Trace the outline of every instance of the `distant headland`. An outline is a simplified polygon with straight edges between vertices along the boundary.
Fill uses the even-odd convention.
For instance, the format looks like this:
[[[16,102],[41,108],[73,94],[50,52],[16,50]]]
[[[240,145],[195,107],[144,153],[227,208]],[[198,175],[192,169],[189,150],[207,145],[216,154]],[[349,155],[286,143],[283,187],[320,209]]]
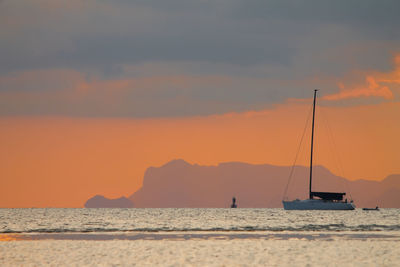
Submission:
[[[85,202],[84,207],[87,208],[130,208],[134,207],[133,202],[129,199],[125,197],[121,197],[117,199],[109,199],[105,197],[100,195],[96,195]]]
[[[269,165],[268,164],[258,165],[236,162],[221,163],[215,166],[202,166],[195,164],[190,164],[182,159],[171,161],[160,167],[151,167],[146,170],[142,187],[128,198],[108,199],[102,196],[96,196],[90,199],[85,203],[85,207],[134,207],[140,208],[193,207],[229,207],[233,196],[238,199],[239,207],[258,208],[266,207],[271,208],[283,207],[281,203],[284,190],[287,184],[290,167]],[[345,178],[334,175],[329,170],[322,166],[314,166],[315,182],[313,186],[315,190],[319,189],[348,192],[347,198],[352,198],[358,207],[373,207],[378,206],[384,208],[400,208],[400,174],[391,175],[380,181],[361,180],[351,181]],[[288,190],[288,197],[292,199],[305,199],[307,190],[308,167],[296,166],[294,175]]]

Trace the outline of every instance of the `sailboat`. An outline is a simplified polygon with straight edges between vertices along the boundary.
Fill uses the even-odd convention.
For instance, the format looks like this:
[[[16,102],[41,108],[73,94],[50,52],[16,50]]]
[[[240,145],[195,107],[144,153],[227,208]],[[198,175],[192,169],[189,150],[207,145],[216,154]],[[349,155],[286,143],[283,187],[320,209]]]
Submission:
[[[311,141],[311,149],[310,166],[309,189],[309,198],[304,200],[297,199],[292,201],[282,201],[285,210],[354,210],[355,208],[353,201],[347,202],[349,201],[343,199],[346,193],[329,192],[318,192],[312,191],[312,182],[313,152],[314,132],[314,128],[315,110],[317,90],[314,90],[312,126]]]

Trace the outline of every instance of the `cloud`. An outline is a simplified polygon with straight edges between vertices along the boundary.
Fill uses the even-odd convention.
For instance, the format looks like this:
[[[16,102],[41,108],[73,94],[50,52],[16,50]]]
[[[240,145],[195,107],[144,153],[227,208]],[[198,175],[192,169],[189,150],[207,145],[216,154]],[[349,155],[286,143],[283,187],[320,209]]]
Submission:
[[[387,86],[380,86],[376,81],[374,77],[370,76],[366,78],[366,86],[358,88],[347,89],[341,82],[338,86],[340,87],[340,92],[336,94],[327,95],[322,98],[325,100],[336,100],[352,98],[367,97],[381,97],[385,99],[393,99],[393,94]]]
[[[104,76],[102,71],[78,71],[71,69],[38,70],[10,73],[0,77],[0,115],[53,115],[95,117],[164,117],[201,116],[263,110],[273,108],[276,103],[283,103],[288,100],[295,103],[304,102],[311,94],[313,88],[321,88],[322,99],[332,103],[340,103],[335,100],[360,99],[365,101],[352,104],[370,104],[369,99],[379,99],[384,101],[396,99],[400,92],[399,83],[399,60],[396,56],[396,64],[394,71],[384,72],[357,70],[341,77],[318,75],[314,77],[262,77],[265,71],[279,71],[273,68],[222,66],[226,71],[221,73],[217,71],[221,66],[212,64],[176,63],[166,63],[135,65],[120,65],[114,74],[114,70],[105,70],[111,74]],[[340,92],[333,93],[338,85]]]
[[[46,0],[36,1],[17,1],[5,0],[0,3],[0,83],[1,99],[0,115],[30,115],[34,114],[80,116],[130,116],[134,117],[207,115],[265,109],[290,98],[302,99],[308,97],[313,88],[323,88],[324,94],[331,95],[337,93],[338,80],[355,70],[372,70],[387,74],[389,58],[400,45],[400,38],[396,33],[399,22],[398,1],[387,1],[385,5],[369,0],[362,4],[351,1],[272,1],[238,0],[202,1],[172,0],[165,3],[158,1],[120,1],[72,0],[67,2]],[[394,89],[372,75],[379,86],[387,86],[397,98]],[[376,88],[369,95],[388,95],[382,89]],[[346,90],[356,88],[354,84],[342,80]]]
[[[378,81],[384,83],[396,84],[400,84],[400,54],[399,54],[394,57],[394,60],[395,68],[392,72],[386,73],[381,73],[377,74],[378,78]]]
[[[117,78],[119,79],[103,79],[98,76],[66,69],[64,70],[50,70],[30,71],[18,73],[12,73],[6,76],[0,77],[0,115],[54,115],[77,116],[121,116],[144,117],[154,116],[159,117],[204,114],[211,114],[216,111],[217,104],[225,105],[220,100],[211,98],[206,95],[201,96],[200,88],[214,88],[217,92],[219,88],[225,88],[234,83],[229,76],[206,75],[196,76],[175,74]],[[205,106],[209,108],[210,112],[204,112]]]
[[[340,90],[338,93],[323,96],[324,100],[332,101],[337,100],[355,98],[375,97],[382,98],[388,100],[394,99],[394,95],[392,91],[389,86],[396,86],[396,84],[400,84],[400,54],[394,57],[395,67],[393,71],[387,73],[375,72],[370,73],[366,75],[365,80],[365,84],[359,84],[347,87],[341,82],[337,83]]]
[[[159,1],[115,1],[109,2],[89,0],[17,2],[8,0],[3,2],[0,11],[0,61],[0,73],[30,69],[57,68],[77,68],[98,67],[116,64],[133,64],[158,61],[175,61],[206,62],[243,65],[272,64],[297,68],[293,72],[327,69],[338,71],[346,68],[348,62],[344,62],[329,56],[330,62],[319,62],[320,55],[334,52],[339,48],[343,53],[356,44],[360,47],[370,46],[369,50],[353,54],[354,61],[377,65],[384,68],[385,55],[389,54],[391,47],[399,44],[399,39],[395,33],[400,22],[396,11],[399,9],[397,1],[389,1],[384,6],[371,0],[361,6],[358,2],[338,1],[280,1],[246,1],[242,0],[230,1],[170,1],[166,4]],[[378,61],[374,58],[370,60],[364,54],[368,52],[376,53],[379,48],[381,57]],[[371,46],[376,40],[387,43],[386,49]]]

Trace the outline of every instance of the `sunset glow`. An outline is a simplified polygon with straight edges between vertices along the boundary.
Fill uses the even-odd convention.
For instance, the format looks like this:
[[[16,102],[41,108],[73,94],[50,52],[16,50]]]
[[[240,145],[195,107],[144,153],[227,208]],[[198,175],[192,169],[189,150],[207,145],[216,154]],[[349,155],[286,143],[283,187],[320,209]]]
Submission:
[[[169,4],[146,1],[60,1],[18,2],[0,0],[0,100],[0,207],[81,207],[88,198],[98,194],[110,197],[130,196],[141,187],[146,169],[152,166],[159,166],[178,158],[198,165],[216,165],[222,162],[237,161],[256,164],[292,165],[312,102],[312,91],[319,88],[316,139],[315,164],[323,165],[335,174],[351,179],[383,180],[387,175],[400,173],[400,43],[397,36],[399,21],[396,7],[374,4],[362,6],[332,2],[296,4],[264,1],[176,2]],[[306,136],[297,165],[308,165],[309,140]]]
[[[81,207],[89,195],[102,194],[109,197],[129,196],[141,186],[144,172],[149,166],[159,166],[173,159],[181,158],[200,165],[215,165],[221,162],[238,161],[259,164],[292,165],[310,106],[287,104],[278,106],[274,109],[261,112],[237,113],[204,117],[195,117],[176,119],[114,119],[100,118],[96,119],[51,117],[1,118],[0,123],[2,148],[0,155],[2,165],[0,176],[8,178],[3,180],[5,186],[1,187],[0,202],[2,207],[12,206],[21,207],[44,207],[48,206],[65,207]],[[400,103],[387,103],[378,105],[354,107],[321,107],[317,121],[321,126],[317,132],[316,163],[324,165],[334,173],[352,179],[371,179],[380,180],[391,174],[400,172],[398,161],[400,157],[399,141],[400,127],[398,123]],[[308,145],[304,144],[298,164],[308,165]],[[327,119],[336,145],[333,149],[325,125]],[[337,165],[336,156],[340,156],[343,168]]]

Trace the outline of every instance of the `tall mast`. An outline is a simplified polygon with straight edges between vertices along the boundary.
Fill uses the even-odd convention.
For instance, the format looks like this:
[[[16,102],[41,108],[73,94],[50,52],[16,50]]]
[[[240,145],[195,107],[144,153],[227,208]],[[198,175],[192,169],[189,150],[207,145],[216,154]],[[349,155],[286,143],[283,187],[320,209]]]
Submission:
[[[313,109],[312,129],[311,140],[311,149],[310,166],[310,173],[309,190],[309,198],[312,199],[313,199],[312,190],[311,192],[312,184],[312,175],[313,157],[313,148],[314,130],[315,113],[316,99],[316,95],[318,90],[316,88],[314,91]]]

